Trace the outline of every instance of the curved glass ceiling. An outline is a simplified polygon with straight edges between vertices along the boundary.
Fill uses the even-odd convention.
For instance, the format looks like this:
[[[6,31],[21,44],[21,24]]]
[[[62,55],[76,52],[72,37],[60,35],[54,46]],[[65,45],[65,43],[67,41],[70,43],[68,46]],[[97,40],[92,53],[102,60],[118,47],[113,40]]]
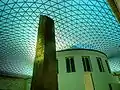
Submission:
[[[35,47],[37,32],[39,19],[40,15],[46,15],[54,19],[55,23],[56,46],[56,50],[61,50],[71,48],[80,48],[93,49],[101,51],[105,53],[110,57],[114,57],[114,55],[118,55],[119,51],[118,50],[120,43],[120,25],[117,21],[112,12],[106,0],[0,0],[0,72],[3,74],[13,74],[28,75],[32,75],[33,59],[34,61],[35,51]],[[112,67],[114,71],[120,71],[120,68],[116,69]]]

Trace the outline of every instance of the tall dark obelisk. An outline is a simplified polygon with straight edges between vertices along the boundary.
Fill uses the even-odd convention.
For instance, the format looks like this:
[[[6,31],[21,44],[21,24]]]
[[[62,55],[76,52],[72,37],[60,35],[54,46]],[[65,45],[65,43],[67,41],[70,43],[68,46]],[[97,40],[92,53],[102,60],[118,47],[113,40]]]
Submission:
[[[56,52],[55,39],[54,22],[52,19],[46,16],[40,16],[39,26],[38,31],[36,47],[36,54],[34,63],[33,74],[31,85],[31,90],[57,90],[57,80],[56,63]]]

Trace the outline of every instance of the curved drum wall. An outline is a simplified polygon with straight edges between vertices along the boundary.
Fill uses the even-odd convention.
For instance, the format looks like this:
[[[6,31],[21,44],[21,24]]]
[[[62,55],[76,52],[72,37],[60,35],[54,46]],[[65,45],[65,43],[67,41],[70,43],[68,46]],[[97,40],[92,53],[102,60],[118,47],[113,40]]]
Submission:
[[[114,83],[116,82],[109,71],[105,60],[107,60],[107,56],[104,54],[100,52],[92,50],[67,50],[63,51],[60,51],[55,54],[57,54],[58,66],[58,86],[59,90],[109,90],[110,87],[109,86],[110,83]],[[82,59],[83,56],[89,56],[90,58],[91,63],[92,71],[88,72],[90,71],[84,71],[84,67]],[[74,61],[75,71],[73,72],[67,72],[66,58],[68,57],[72,57]],[[100,72],[100,71],[96,57],[102,58],[101,59],[103,65],[104,71],[105,72]]]

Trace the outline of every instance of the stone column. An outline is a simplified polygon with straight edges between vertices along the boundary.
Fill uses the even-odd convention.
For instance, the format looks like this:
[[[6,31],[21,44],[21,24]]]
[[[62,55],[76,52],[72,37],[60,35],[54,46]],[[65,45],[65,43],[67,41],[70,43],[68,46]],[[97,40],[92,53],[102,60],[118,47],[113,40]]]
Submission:
[[[36,54],[34,63],[33,74],[31,85],[31,90],[57,90],[57,80],[56,63],[56,52],[55,39],[54,22],[52,19],[46,16],[40,16],[40,18],[38,32],[36,47]]]
[[[120,24],[120,11],[119,8],[118,9],[117,2],[119,2],[119,0],[107,0],[108,4],[109,4],[116,18]],[[116,1],[117,1],[117,2]]]

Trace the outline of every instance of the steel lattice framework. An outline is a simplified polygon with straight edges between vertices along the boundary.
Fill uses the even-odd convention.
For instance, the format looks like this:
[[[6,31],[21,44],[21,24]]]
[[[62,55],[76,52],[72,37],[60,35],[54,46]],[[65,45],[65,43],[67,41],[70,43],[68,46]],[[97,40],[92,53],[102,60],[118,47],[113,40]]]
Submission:
[[[37,32],[39,20],[40,15],[46,15],[54,19],[55,23],[56,45],[56,49],[59,50],[67,49],[72,48],[81,48],[92,49],[101,51],[105,53],[110,57],[117,57],[119,53],[120,37],[120,25],[117,21],[110,8],[106,0],[0,0],[0,73],[3,74],[25,75],[32,75],[33,61],[35,56],[35,52]],[[120,71],[120,61],[116,60],[112,60],[111,67],[112,71]]]

